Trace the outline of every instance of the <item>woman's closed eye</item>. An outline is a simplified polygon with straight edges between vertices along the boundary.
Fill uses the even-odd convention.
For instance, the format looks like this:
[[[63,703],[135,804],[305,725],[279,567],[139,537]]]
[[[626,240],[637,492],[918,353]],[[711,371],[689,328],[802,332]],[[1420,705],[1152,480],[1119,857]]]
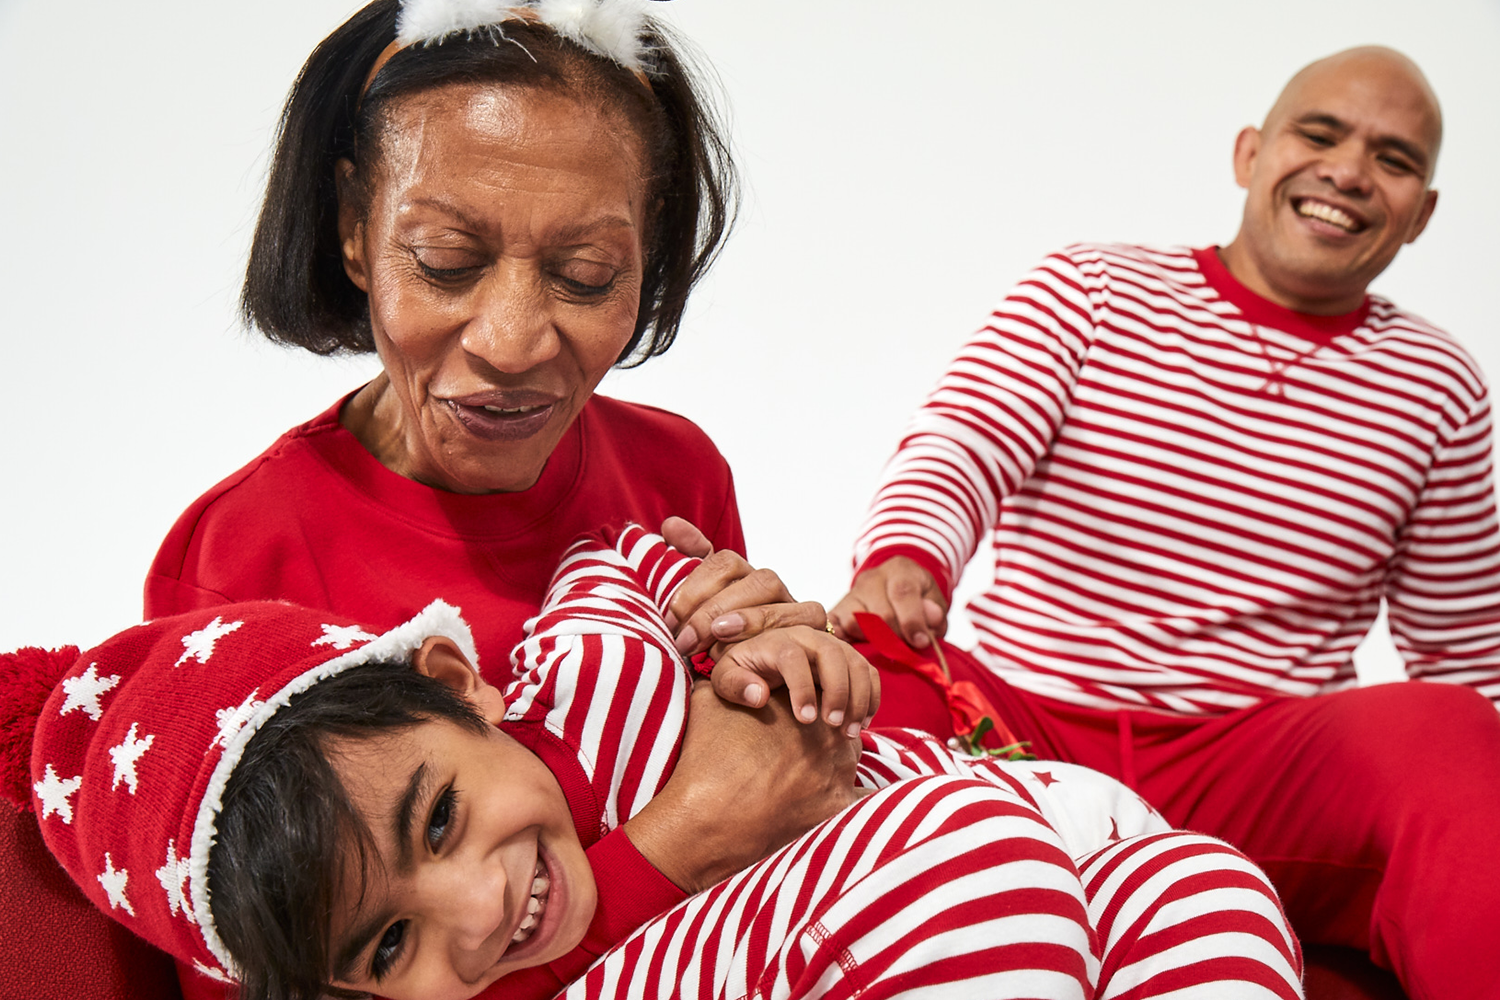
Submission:
[[[571,259],[556,265],[553,270],[557,280],[571,293],[584,298],[603,295],[613,287],[618,273],[614,267],[593,261],[582,259]]]
[[[483,265],[472,254],[455,251],[449,248],[412,248],[411,256],[423,278],[435,284],[444,285],[460,284],[472,278],[483,269]]]

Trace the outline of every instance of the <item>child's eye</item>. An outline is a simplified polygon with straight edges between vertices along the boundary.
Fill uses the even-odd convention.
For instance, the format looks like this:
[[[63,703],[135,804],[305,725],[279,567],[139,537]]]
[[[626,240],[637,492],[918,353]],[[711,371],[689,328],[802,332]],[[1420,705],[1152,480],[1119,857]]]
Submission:
[[[404,943],[406,922],[402,920],[395,923],[386,929],[375,949],[371,964],[371,970],[374,978],[379,982],[386,976],[399,957]]]
[[[435,851],[441,847],[452,819],[457,796],[456,790],[450,787],[442,792],[435,802],[427,824],[426,838],[430,847]]]

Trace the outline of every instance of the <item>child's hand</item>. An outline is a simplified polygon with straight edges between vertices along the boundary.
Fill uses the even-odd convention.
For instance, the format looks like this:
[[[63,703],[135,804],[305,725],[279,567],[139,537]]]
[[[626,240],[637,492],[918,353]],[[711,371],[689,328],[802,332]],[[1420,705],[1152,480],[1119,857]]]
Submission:
[[[819,718],[818,690],[822,690],[822,719],[831,726],[842,726],[847,736],[856,737],[878,709],[880,694],[878,671],[846,643],[823,631],[800,625],[769,630],[732,645],[717,660],[711,678],[715,692],[726,701],[755,708],[765,705],[773,688],[785,684],[795,716],[805,724]]]

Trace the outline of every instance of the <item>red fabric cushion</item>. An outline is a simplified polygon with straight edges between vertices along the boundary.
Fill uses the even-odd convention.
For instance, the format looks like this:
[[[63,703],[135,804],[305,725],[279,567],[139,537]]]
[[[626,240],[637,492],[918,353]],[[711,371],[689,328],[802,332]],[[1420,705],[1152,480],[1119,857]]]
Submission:
[[[172,960],[99,912],[82,894],[44,846],[33,814],[0,806],[0,926],[11,928],[19,937],[0,950],[0,997],[67,997],[71,1000],[173,1000],[181,996]]]

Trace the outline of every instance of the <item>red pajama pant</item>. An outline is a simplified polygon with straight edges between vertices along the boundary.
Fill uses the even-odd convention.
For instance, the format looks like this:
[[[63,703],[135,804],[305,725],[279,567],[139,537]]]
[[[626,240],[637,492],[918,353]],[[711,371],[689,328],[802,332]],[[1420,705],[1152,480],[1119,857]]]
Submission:
[[[1500,997],[1500,718],[1491,702],[1465,687],[1421,682],[1390,684],[1303,699],[1274,699],[1227,715],[1203,719],[1081,708],[1017,690],[965,655],[950,649],[947,658],[955,679],[978,683],[1019,738],[1031,740],[1038,756],[1077,763],[1119,778],[1158,808],[1173,825],[1218,836],[1244,851],[1272,877],[1295,930],[1307,942],[1358,947],[1396,974],[1414,1000],[1462,1000]],[[910,726],[951,735],[949,716],[936,690],[909,672],[882,670],[883,698],[876,724]]]

